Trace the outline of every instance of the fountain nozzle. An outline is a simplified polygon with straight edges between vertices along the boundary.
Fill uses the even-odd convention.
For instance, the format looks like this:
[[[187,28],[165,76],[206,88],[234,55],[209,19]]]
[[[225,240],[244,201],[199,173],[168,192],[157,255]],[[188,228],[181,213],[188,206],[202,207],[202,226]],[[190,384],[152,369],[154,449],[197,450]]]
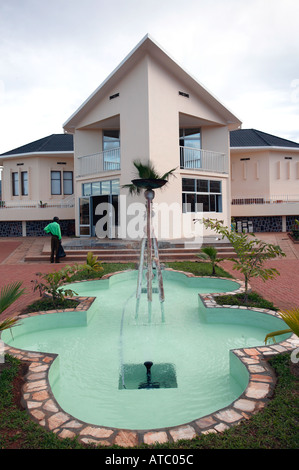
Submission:
[[[153,362],[149,361],[145,361],[144,364],[147,370],[147,382],[145,383],[141,383],[138,388],[140,389],[144,389],[144,388],[148,389],[155,388],[160,388],[160,384],[157,382],[152,382],[151,379],[151,368],[153,364]]]

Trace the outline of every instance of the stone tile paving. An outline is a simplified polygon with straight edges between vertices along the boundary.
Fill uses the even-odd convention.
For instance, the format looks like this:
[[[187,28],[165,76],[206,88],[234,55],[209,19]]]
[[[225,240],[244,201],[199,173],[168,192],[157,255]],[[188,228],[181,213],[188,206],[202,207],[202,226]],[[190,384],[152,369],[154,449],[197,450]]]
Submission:
[[[56,401],[51,389],[48,378],[48,373],[51,365],[57,356],[53,354],[47,354],[31,351],[25,351],[5,345],[5,352],[29,363],[29,368],[23,390],[23,404],[32,418],[47,430],[54,432],[61,438],[73,437],[77,436],[80,442],[105,446],[118,445],[124,447],[132,447],[143,443],[147,444],[175,442],[181,439],[191,439],[201,434],[212,433],[220,433],[244,420],[249,418],[263,408],[272,397],[276,381],[275,376],[267,361],[269,357],[280,353],[294,350],[299,344],[299,339],[293,334],[288,340],[272,345],[232,350],[231,353],[243,363],[249,374],[248,384],[241,396],[228,406],[209,415],[175,427],[142,431],[111,428],[102,426],[97,426],[83,422],[65,412]],[[221,307],[215,301],[215,296],[220,294],[209,294],[200,297],[206,308],[213,307]],[[82,303],[79,309],[84,310],[89,308],[92,298],[81,298]],[[270,315],[278,315],[274,311],[259,309],[257,311]],[[50,314],[54,312],[37,312],[26,316]],[[244,289],[242,281],[240,281],[240,292]]]

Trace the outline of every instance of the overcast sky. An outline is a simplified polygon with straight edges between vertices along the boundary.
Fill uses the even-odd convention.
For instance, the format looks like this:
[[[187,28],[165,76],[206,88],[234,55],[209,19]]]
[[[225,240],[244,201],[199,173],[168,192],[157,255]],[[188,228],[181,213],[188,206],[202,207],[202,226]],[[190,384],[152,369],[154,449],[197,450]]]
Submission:
[[[180,65],[201,83],[243,122],[242,128],[253,128],[299,142],[299,43],[298,34],[299,0],[291,0],[174,0],[0,0],[0,153],[4,152],[51,134],[63,132],[62,125],[147,33]]]

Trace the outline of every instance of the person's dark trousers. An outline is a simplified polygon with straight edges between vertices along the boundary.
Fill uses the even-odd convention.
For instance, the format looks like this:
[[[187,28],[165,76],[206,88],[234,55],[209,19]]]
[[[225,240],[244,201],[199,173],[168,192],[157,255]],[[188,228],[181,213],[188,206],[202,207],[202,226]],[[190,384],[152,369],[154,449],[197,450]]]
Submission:
[[[59,249],[59,240],[57,236],[52,235],[51,238],[51,263],[54,263],[54,258],[56,263],[59,263],[58,251]]]

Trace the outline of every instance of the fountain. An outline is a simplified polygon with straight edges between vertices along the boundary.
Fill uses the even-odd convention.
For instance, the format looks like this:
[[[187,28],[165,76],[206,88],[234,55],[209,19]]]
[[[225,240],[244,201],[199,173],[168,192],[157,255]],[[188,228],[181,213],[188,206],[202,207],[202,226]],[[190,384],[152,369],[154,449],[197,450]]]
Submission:
[[[157,241],[152,226],[152,204],[156,190],[166,184],[165,180],[140,178],[132,181],[134,186],[143,190],[146,201],[146,222],[145,235],[140,244],[139,271],[118,273],[106,279],[76,283],[76,291],[81,297],[95,298],[87,312],[78,311],[29,316],[16,330],[12,338],[7,330],[0,338],[14,348],[58,354],[49,371],[49,388],[60,408],[82,422],[104,427],[141,430],[165,428],[191,422],[227,406],[243,393],[248,383],[249,374],[245,366],[230,352],[235,349],[255,347],[262,344],[266,333],[281,328],[281,319],[252,310],[204,307],[199,294],[237,291],[240,286],[238,282],[226,279],[189,277],[182,273],[164,270],[162,274]]]

